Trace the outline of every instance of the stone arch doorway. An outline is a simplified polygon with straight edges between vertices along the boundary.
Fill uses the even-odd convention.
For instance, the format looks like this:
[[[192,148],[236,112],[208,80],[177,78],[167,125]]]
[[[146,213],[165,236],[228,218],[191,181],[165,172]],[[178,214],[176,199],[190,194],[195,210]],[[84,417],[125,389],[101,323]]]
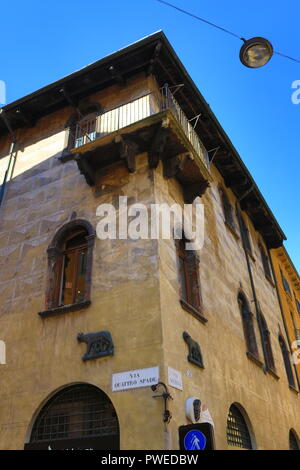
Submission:
[[[117,415],[114,407],[108,396],[101,390],[94,386],[87,384],[76,384],[62,389],[49,399],[39,412],[33,424],[29,442],[25,446],[25,450],[85,449],[106,450],[118,450],[120,441],[119,424]]]

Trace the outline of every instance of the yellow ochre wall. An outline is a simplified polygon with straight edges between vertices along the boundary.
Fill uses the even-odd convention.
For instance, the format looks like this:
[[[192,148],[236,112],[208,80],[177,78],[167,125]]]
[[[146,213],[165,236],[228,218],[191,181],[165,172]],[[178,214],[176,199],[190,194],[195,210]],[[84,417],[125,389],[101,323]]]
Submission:
[[[0,449],[22,449],[29,438],[34,417],[48,398],[57,390],[72,383],[91,383],[102,389],[113,401],[120,423],[121,449],[178,449],[178,427],[187,423],[184,410],[185,400],[191,396],[198,396],[208,406],[215,424],[216,448],[226,450],[226,421],[230,405],[235,402],[246,409],[258,449],[288,448],[288,434],[292,427],[300,434],[299,396],[288,387],[277,336],[279,331],[285,336],[275,287],[265,278],[258,250],[258,241],[263,242],[247,218],[253,250],[252,267],[259,300],[270,331],[278,378],[263,372],[262,368],[247,358],[242,326],[237,300],[238,291],[242,288],[251,303],[252,295],[238,228],[234,235],[225,224],[217,185],[223,180],[213,167],[213,182],[201,200],[205,207],[205,242],[200,254],[200,276],[204,310],[208,322],[204,325],[181,308],[178,298],[178,283],[174,240],[96,240],[93,255],[91,307],[44,320],[37,313],[44,309],[47,271],[47,249],[56,231],[72,217],[89,220],[95,228],[98,221],[96,210],[99,204],[109,202],[117,205],[118,196],[127,195],[129,203],[182,202],[182,189],[177,181],[163,179],[161,165],[155,170],[149,170],[146,153],[137,156],[137,172],[129,174],[123,163],[113,165],[102,172],[95,188],[89,187],[74,161],[62,164],[58,159],[65,145],[65,124],[73,112],[70,107],[39,120],[35,128],[18,131],[19,152],[13,180],[9,183],[0,212],[0,297],[1,301],[0,338],[6,342],[7,364],[0,366]],[[165,426],[162,420],[163,400],[154,399],[150,387],[120,392],[111,392],[111,378],[113,373],[154,366],[160,366],[160,379],[167,384],[167,366],[182,372],[184,389],[180,391],[169,387],[174,400],[168,403],[173,416],[169,425]],[[130,80],[124,89],[118,85],[90,97],[89,102],[99,101],[104,108],[113,108],[154,88],[154,82],[141,76]],[[115,356],[85,362],[81,360],[86,347],[76,341],[77,333],[110,330],[115,346]],[[185,330],[201,345],[205,368],[201,370],[187,361],[187,347],[181,336]],[[0,142],[1,167],[3,172],[9,145],[8,139]],[[263,358],[257,324],[254,325],[261,358]],[[229,191],[231,202],[235,205],[234,195]]]
[[[253,296],[238,227],[235,234],[225,225],[218,186],[223,181],[217,171],[213,169],[213,182],[199,202],[204,203],[205,219],[205,236],[203,249],[199,251],[200,261],[200,276],[204,310],[203,313],[209,322],[203,324],[182,308],[179,302],[178,281],[174,240],[159,240],[161,308],[165,367],[170,366],[182,372],[184,387],[183,391],[173,390],[172,412],[175,417],[171,422],[170,427],[172,447],[176,446],[178,425],[185,423],[184,402],[190,396],[198,397],[208,406],[215,424],[216,449],[227,449],[226,432],[227,413],[231,403],[238,403],[247,413],[258,449],[287,449],[290,427],[299,431],[300,426],[299,399],[297,392],[289,388],[287,380],[278,339],[279,331],[286,338],[275,287],[265,276],[257,242],[263,242],[244,212],[243,214],[249,229],[253,255],[251,262],[258,300],[271,334],[271,341],[278,379],[269,373],[265,374],[260,366],[248,359],[237,298],[240,287],[246,295],[254,314]],[[164,180],[161,170],[155,173],[155,193],[157,202],[182,203],[182,194],[180,186],[175,180]],[[200,344],[205,368],[203,371],[185,360],[189,350],[181,336],[185,330]],[[257,322],[255,318],[255,331],[262,363],[263,355]],[[227,192],[234,207],[236,202],[232,193]]]
[[[294,342],[299,341],[298,345],[300,348],[300,311],[297,305],[297,301],[300,307],[300,280],[298,272],[297,272],[284,247],[271,250],[271,256],[278,290],[283,314],[287,330],[292,353],[295,359],[298,377],[300,381],[300,353],[299,356],[296,352],[300,350]],[[285,291],[282,280],[281,271],[290,286],[290,293]]]

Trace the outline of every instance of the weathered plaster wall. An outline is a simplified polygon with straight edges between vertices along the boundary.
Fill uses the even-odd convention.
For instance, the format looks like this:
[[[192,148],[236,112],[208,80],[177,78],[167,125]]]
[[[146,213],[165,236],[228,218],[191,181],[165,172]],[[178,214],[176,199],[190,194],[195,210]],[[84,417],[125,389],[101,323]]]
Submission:
[[[236,292],[242,287],[250,303],[252,296],[246,264],[238,229],[235,236],[225,225],[218,190],[219,174],[213,169],[214,181],[202,199],[205,205],[205,246],[200,252],[200,273],[204,312],[208,320],[205,326],[181,308],[178,299],[178,282],[174,242],[169,240],[152,241],[96,240],[94,249],[91,299],[92,305],[84,310],[42,320],[37,313],[44,309],[47,267],[46,250],[57,230],[76,213],[76,217],[86,219],[96,226],[97,222],[96,209],[101,202],[117,203],[119,195],[127,195],[130,202],[182,202],[182,189],[176,181],[163,179],[161,166],[153,172],[148,169],[146,154],[138,155],[136,173],[130,174],[121,163],[102,172],[95,188],[90,188],[74,162],[62,164],[58,159],[65,145],[65,124],[73,112],[71,107],[40,120],[34,128],[21,130],[17,138],[20,146],[14,179],[9,183],[1,211],[0,232],[0,295],[1,301],[0,336],[7,344],[7,365],[0,366],[1,379],[0,398],[0,448],[5,449],[22,448],[29,434],[33,416],[55,390],[72,383],[85,382],[97,385],[111,398],[120,419],[122,449],[145,448],[178,448],[178,426],[186,423],[184,405],[186,397],[197,396],[208,405],[216,425],[216,448],[226,448],[226,421],[230,403],[238,402],[246,409],[253,427],[258,448],[288,448],[288,431],[292,427],[299,431],[299,398],[288,386],[277,339],[278,331],[284,331],[274,287],[265,279],[258,249],[259,237],[248,220],[254,258],[251,262],[259,301],[270,330],[279,381],[264,372],[246,357],[246,350]],[[118,372],[158,365],[161,369],[161,379],[167,383],[166,370],[168,365],[183,373],[184,392],[171,389],[174,400],[170,405],[173,417],[167,431],[162,422],[163,402],[152,398],[153,392],[148,388],[111,393],[111,375]],[[86,346],[77,342],[76,337],[79,332],[99,331],[103,329],[111,331],[115,346],[115,356],[84,363],[81,359]],[[99,101],[104,109],[110,109],[153,89],[155,83],[140,77],[128,82],[126,91],[118,85],[90,97],[89,102]],[[202,371],[186,361],[187,347],[182,338],[183,331],[187,331],[201,346],[205,367]],[[6,157],[9,141],[0,142],[1,156]],[[256,338],[263,358],[258,329],[255,321]],[[229,192],[231,202],[235,204],[234,196]]]
[[[172,388],[173,401],[170,406],[174,417],[169,427],[173,449],[178,445],[178,425],[187,424],[184,411],[185,400],[190,396],[196,396],[209,406],[215,425],[217,449],[228,449],[226,438],[227,413],[231,404],[237,402],[245,408],[253,428],[257,447],[261,449],[288,448],[289,429],[293,427],[299,431],[299,396],[289,388],[278,342],[278,331],[284,332],[279,306],[275,289],[265,277],[258,248],[259,235],[254,229],[250,221],[246,219],[249,227],[253,252],[251,263],[258,298],[269,328],[277,373],[280,378],[278,382],[271,374],[265,374],[261,368],[247,358],[242,323],[237,300],[238,290],[242,288],[248,299],[254,314],[253,297],[237,222],[236,236],[231,232],[225,224],[218,187],[221,179],[218,173],[214,171],[214,182],[199,202],[203,202],[205,211],[205,240],[203,249],[199,251],[200,259],[200,275],[204,314],[208,321],[205,325],[184,310],[179,303],[178,280],[174,240],[159,240],[161,306],[163,325],[163,340],[165,355],[165,375],[167,365],[181,372],[183,377],[184,391],[179,391]],[[182,204],[182,192],[180,186],[176,181],[163,179],[161,169],[155,173],[155,187],[156,199],[171,204],[175,202]],[[206,369],[202,370],[187,361],[188,349],[182,337],[185,330],[200,344]],[[255,318],[255,331],[261,360],[263,361],[263,355],[257,322]],[[230,202],[235,206],[234,195],[229,191]]]
[[[1,338],[6,342],[7,364],[1,366],[0,415],[0,448],[5,449],[22,449],[29,432],[33,416],[45,400],[57,389],[74,382],[85,382],[97,385],[110,397],[117,411],[120,422],[122,448],[141,448],[140,430],[143,425],[143,442],[149,442],[154,449],[164,446],[163,431],[159,431],[162,411],[160,402],[152,399],[151,388],[111,393],[111,374],[133,369],[162,365],[162,349],[158,275],[157,241],[96,240],[94,248],[91,297],[92,305],[84,310],[42,320],[37,313],[45,308],[45,298],[47,263],[47,249],[56,231],[76,213],[76,218],[86,219],[96,227],[97,222],[96,209],[100,203],[109,202],[118,205],[118,195],[127,195],[130,203],[137,201],[147,204],[154,201],[153,178],[145,155],[137,156],[137,172],[130,175],[122,163],[103,172],[95,188],[90,188],[74,162],[62,164],[58,159],[64,147],[64,125],[72,112],[70,108],[40,120],[34,128],[20,131],[20,149],[13,180],[9,183],[1,211],[0,234],[0,287],[1,309],[0,322]],[[76,337],[79,332],[89,332],[109,329],[115,345],[115,356],[84,363],[81,359],[87,347],[78,343]],[[90,101],[100,100],[102,107],[113,107],[138,96],[148,90],[148,80],[133,79],[125,90],[116,85],[106,92],[90,97]],[[1,148],[7,149],[7,143],[3,142]]]
[[[54,158],[44,161],[40,166],[38,176],[31,170],[11,182],[2,211],[1,234],[1,262],[2,266],[0,278],[1,298],[1,339],[5,340],[7,351],[7,365],[1,366],[0,445],[2,449],[23,447],[26,433],[33,414],[48,395],[61,386],[75,382],[84,382],[96,384],[112,399],[120,418],[122,448],[135,448],[140,446],[139,432],[145,420],[149,423],[144,431],[144,440],[159,448],[163,445],[162,434],[156,431],[161,418],[161,404],[152,399],[152,391],[148,388],[111,394],[111,373],[141,368],[161,365],[162,349],[158,275],[157,241],[96,240],[94,249],[91,299],[93,304],[85,310],[65,314],[57,317],[41,319],[37,313],[44,309],[47,265],[46,251],[57,229],[70,219],[72,212],[96,225],[99,220],[96,216],[96,208],[100,203],[117,201],[119,195],[127,194],[131,201],[137,200],[146,204],[153,200],[153,186],[151,172],[147,169],[145,154],[138,158],[137,172],[131,176],[123,166],[114,167],[103,176],[96,190],[89,188],[73,162],[63,165]],[[77,333],[110,330],[115,346],[115,356],[85,363],[81,359],[86,349],[85,345],[76,343]],[[38,184],[39,180],[48,182],[42,185]]]
[[[289,340],[291,344],[293,353],[297,351],[296,345],[291,343],[300,339],[300,323],[300,313],[297,306],[297,300],[300,304],[300,299],[299,276],[290,262],[288,257],[283,247],[277,249],[271,250],[271,254],[279,295],[286,325],[288,332]],[[290,293],[284,289],[281,272],[289,284],[290,288]],[[300,358],[295,354],[298,363],[297,364],[298,376],[300,380]]]

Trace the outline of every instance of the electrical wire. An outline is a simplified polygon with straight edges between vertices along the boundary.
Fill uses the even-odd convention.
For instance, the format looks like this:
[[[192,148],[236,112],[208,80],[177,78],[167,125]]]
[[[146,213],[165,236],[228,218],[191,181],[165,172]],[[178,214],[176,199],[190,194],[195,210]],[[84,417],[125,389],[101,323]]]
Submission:
[[[278,55],[291,60],[295,62],[300,63],[300,60],[296,59],[292,57],[276,51],[273,52]]]
[[[185,14],[203,22],[210,25],[239,39],[244,40],[243,38],[242,38],[238,35],[228,30],[200,17],[193,14],[174,5],[163,0],[156,0],[159,2],[169,6]]]
[[[220,26],[216,25],[216,24],[209,21],[190,12],[180,8],[164,0],[157,0],[158,2],[166,5],[178,11],[205,23],[222,31],[245,42],[245,39],[237,34]],[[282,53],[275,51],[274,52],[274,53],[282,57],[286,58],[295,62],[300,63],[300,60],[297,59]]]

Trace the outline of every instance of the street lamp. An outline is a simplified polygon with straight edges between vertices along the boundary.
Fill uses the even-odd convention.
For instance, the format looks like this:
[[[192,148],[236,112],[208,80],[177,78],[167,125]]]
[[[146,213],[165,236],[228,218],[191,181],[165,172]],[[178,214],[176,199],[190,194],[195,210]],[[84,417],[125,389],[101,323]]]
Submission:
[[[242,64],[250,68],[258,68],[264,66],[270,60],[273,55],[273,47],[271,43],[267,39],[260,37],[255,37],[248,40],[243,39],[244,43],[240,51],[240,59]]]

